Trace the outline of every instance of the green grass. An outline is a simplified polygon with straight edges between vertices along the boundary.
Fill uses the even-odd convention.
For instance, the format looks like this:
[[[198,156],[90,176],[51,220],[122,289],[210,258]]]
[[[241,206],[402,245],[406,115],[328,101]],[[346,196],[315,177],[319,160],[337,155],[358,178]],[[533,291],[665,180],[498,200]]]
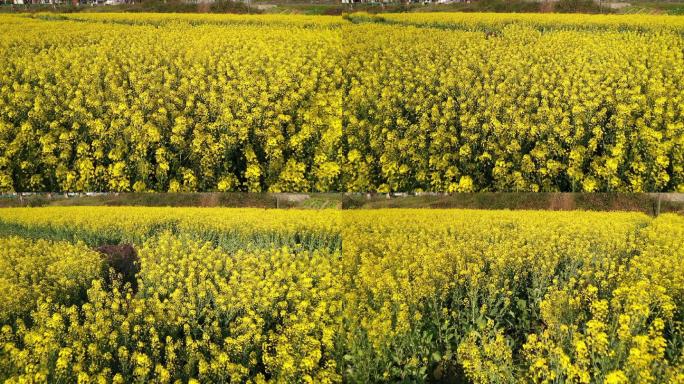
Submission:
[[[66,197],[60,194],[47,195],[49,194],[33,195],[24,197],[23,202],[17,198],[0,198],[0,207],[19,206],[179,206],[214,207],[218,206],[239,207],[274,208],[278,206],[277,196],[272,194],[246,193],[122,193],[93,196],[84,196]],[[285,203],[283,207],[290,207]]]
[[[647,194],[586,193],[467,193],[465,194],[413,196],[390,198],[384,196],[376,195],[369,198],[362,196],[350,196],[343,204],[343,208],[349,209],[412,208],[451,208],[474,209],[497,209],[556,210],[624,211],[639,211],[653,216],[656,212],[657,198]],[[660,213],[677,212],[684,213],[684,202],[677,202],[661,200]]]
[[[630,6],[618,10],[619,13],[628,14],[659,14],[680,15],[684,15],[684,1],[625,1],[630,3]]]
[[[22,199],[6,196],[0,198],[0,207],[37,206],[109,206],[234,207],[313,209],[367,209],[390,208],[450,208],[483,209],[581,210],[608,211],[638,211],[651,215],[655,213],[657,200],[655,195],[642,194],[594,193],[473,193],[444,195],[440,194],[398,196],[355,194],[329,193],[293,194],[248,193],[231,192],[233,193],[124,193],[95,196],[83,196],[67,197],[55,194],[50,196],[46,194],[26,196]],[[662,199],[661,204],[661,212],[684,212],[684,201],[678,202]]]

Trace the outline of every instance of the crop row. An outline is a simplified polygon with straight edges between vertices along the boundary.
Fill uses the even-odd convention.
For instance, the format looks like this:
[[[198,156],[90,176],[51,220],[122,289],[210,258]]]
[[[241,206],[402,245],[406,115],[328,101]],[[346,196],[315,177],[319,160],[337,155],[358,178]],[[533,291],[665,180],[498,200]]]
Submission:
[[[349,22],[345,19],[275,16],[78,15],[1,16],[0,37],[0,191],[360,191],[364,192],[423,191],[684,191],[684,42],[678,17],[619,18],[579,16],[389,15],[373,22]],[[433,26],[434,19],[454,27]]]
[[[684,380],[684,288],[683,249],[684,220],[678,215],[662,215],[654,219],[643,214],[416,210],[337,212],[278,211],[219,209],[125,209],[119,220],[112,220],[112,209],[94,208],[26,209],[2,211],[2,222],[22,222],[28,229],[51,219],[70,230],[106,231],[111,227],[146,235],[136,246],[141,261],[136,287],[105,283],[96,254],[82,243],[0,236],[0,283],[7,300],[0,301],[0,378],[13,382],[173,382],[177,380],[211,382],[413,382],[451,380],[475,383],[546,382],[675,383]],[[245,231],[279,230],[286,236],[289,215],[295,223],[304,219],[314,228],[327,221],[341,236],[342,248],[296,248],[282,242],[254,248],[247,239],[242,248],[224,248],[195,236],[189,223],[245,223]],[[145,231],[148,218],[177,220],[178,230]]]

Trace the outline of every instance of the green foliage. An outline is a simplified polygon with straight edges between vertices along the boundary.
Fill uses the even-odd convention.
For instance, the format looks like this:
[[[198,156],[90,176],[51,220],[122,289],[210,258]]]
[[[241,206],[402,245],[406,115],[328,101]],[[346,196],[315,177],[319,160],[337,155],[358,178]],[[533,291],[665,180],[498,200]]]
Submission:
[[[600,13],[602,10],[597,2],[592,0],[559,0],[553,4],[553,11],[561,13]]]

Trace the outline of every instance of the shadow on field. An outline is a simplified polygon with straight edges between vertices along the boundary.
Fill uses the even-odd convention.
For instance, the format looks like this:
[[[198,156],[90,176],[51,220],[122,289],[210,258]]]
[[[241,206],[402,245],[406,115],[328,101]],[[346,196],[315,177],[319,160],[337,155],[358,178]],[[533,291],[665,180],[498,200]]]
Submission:
[[[139,258],[136,250],[131,244],[123,244],[119,245],[103,245],[94,249],[103,254],[103,272],[107,290],[111,289],[114,281],[121,282],[122,285],[129,284],[134,294],[137,292],[138,287],[136,275],[140,270]]]

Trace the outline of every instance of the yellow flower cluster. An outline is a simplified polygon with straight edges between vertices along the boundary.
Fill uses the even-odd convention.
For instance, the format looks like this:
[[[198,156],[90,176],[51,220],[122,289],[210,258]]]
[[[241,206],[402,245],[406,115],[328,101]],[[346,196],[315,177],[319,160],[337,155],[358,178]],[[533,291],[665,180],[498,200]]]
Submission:
[[[198,26],[207,24],[220,26],[243,25],[270,26],[290,26],[310,28],[334,28],[344,23],[341,18],[332,16],[317,16],[289,14],[266,14],[262,15],[240,14],[202,14],[152,13],[148,14],[142,13],[79,13],[55,15],[39,13],[27,16],[41,20],[70,20],[86,22],[96,22],[108,24],[147,25],[163,26],[170,24],[186,24]]]
[[[170,382],[174,380],[194,378],[204,382],[263,382],[270,378],[277,381],[338,382],[340,378],[335,360],[333,339],[341,308],[341,290],[332,264],[340,256],[326,251],[294,252],[286,248],[253,252],[239,251],[229,254],[206,243],[176,237],[167,232],[148,242],[139,250],[142,270],[138,278],[140,285],[137,295],[116,289],[112,292],[105,291],[99,280],[94,280],[85,303],[78,307],[45,303],[33,312],[30,328],[19,323],[14,327],[3,327],[0,378],[9,383],[53,381],[66,382]]]
[[[79,14],[65,15],[0,15],[0,191],[416,191],[464,192],[486,190],[509,191],[684,191],[684,16],[633,16],[453,14],[346,15],[342,17],[201,15]]]
[[[33,269],[70,270],[84,278],[69,286],[70,277],[57,279],[58,284],[25,284],[30,303],[20,308],[32,315],[0,319],[0,379],[9,383],[30,382],[257,382],[399,382],[458,380],[476,383],[536,382],[541,383],[680,383],[684,374],[684,217],[670,214],[654,218],[636,213],[432,210],[323,211],[270,211],[254,209],[130,208],[77,207],[0,210],[0,229],[28,237],[1,237],[5,255],[34,254]],[[52,268],[56,255],[93,255],[84,245],[28,239],[46,237],[73,241],[83,228],[93,233],[114,228],[135,244],[141,257],[137,291],[115,284],[108,290],[100,276],[85,275],[81,263]],[[231,247],[198,234],[204,225],[214,235],[242,230],[244,235],[231,237]],[[0,283],[21,274],[15,263],[1,264]],[[337,234],[340,243],[307,241],[321,233]],[[88,296],[68,301],[58,299],[86,287]],[[26,280],[60,274],[53,272]]]
[[[632,26],[631,19],[581,16],[421,14],[382,15],[386,23],[361,23],[343,29],[348,39],[343,118],[347,148],[342,189],[356,191],[376,190],[382,192],[421,190],[464,192],[487,190],[506,191],[641,191],[684,190],[684,64],[683,18],[637,18]]]
[[[513,377],[533,381],[535,364],[540,359],[546,368],[539,376],[548,378],[555,368],[543,351],[533,350],[529,338],[555,329],[555,322],[563,321],[570,306],[563,302],[552,303],[557,287],[564,288],[573,301],[591,284],[603,289],[597,299],[613,299],[617,305],[627,293],[617,290],[617,285],[635,256],[650,243],[641,232],[653,225],[680,217],[662,217],[654,221],[641,214],[406,210],[348,212],[344,213],[343,252],[347,283],[355,288],[348,294],[348,307],[355,309],[345,317],[344,344],[354,347],[347,351],[350,381],[360,382],[437,379],[462,375],[476,383],[510,383]],[[607,366],[589,375],[597,383],[609,371]],[[592,307],[589,301],[576,301],[577,310],[590,311]],[[633,366],[624,360],[618,360],[610,369]],[[682,248],[671,254],[681,265]],[[684,221],[680,220],[672,223],[680,232]],[[655,320],[640,318],[650,327]],[[672,359],[673,366],[681,367],[679,360]],[[613,329],[606,327],[604,332],[615,333]],[[675,339],[683,337],[678,330]],[[658,363],[667,366],[664,359]]]
[[[10,236],[0,238],[0,323],[7,323],[28,315],[38,301],[47,301],[67,304],[76,303],[83,297],[92,280],[100,277],[102,268],[99,255],[82,244],[73,245],[67,242],[51,242],[44,240],[35,241],[23,238]]]
[[[165,191],[228,190],[271,191],[330,190],[339,170],[336,164],[341,134],[340,59],[342,46],[334,19],[290,16],[248,16],[82,15],[77,18],[40,15],[35,18],[20,16],[1,16],[0,27],[0,109],[0,190],[33,191]]]
[[[11,208],[0,210],[0,234],[30,235],[37,237],[84,242],[94,246],[106,243],[142,243],[159,231],[166,230],[191,236],[198,240],[210,242],[225,249],[269,248],[275,246],[304,247],[311,250],[320,248],[341,249],[341,238],[339,234],[340,212],[335,210],[303,211],[268,210],[258,209],[193,208],[145,207],[99,207],[95,210],[91,207],[48,207],[39,209]]]

